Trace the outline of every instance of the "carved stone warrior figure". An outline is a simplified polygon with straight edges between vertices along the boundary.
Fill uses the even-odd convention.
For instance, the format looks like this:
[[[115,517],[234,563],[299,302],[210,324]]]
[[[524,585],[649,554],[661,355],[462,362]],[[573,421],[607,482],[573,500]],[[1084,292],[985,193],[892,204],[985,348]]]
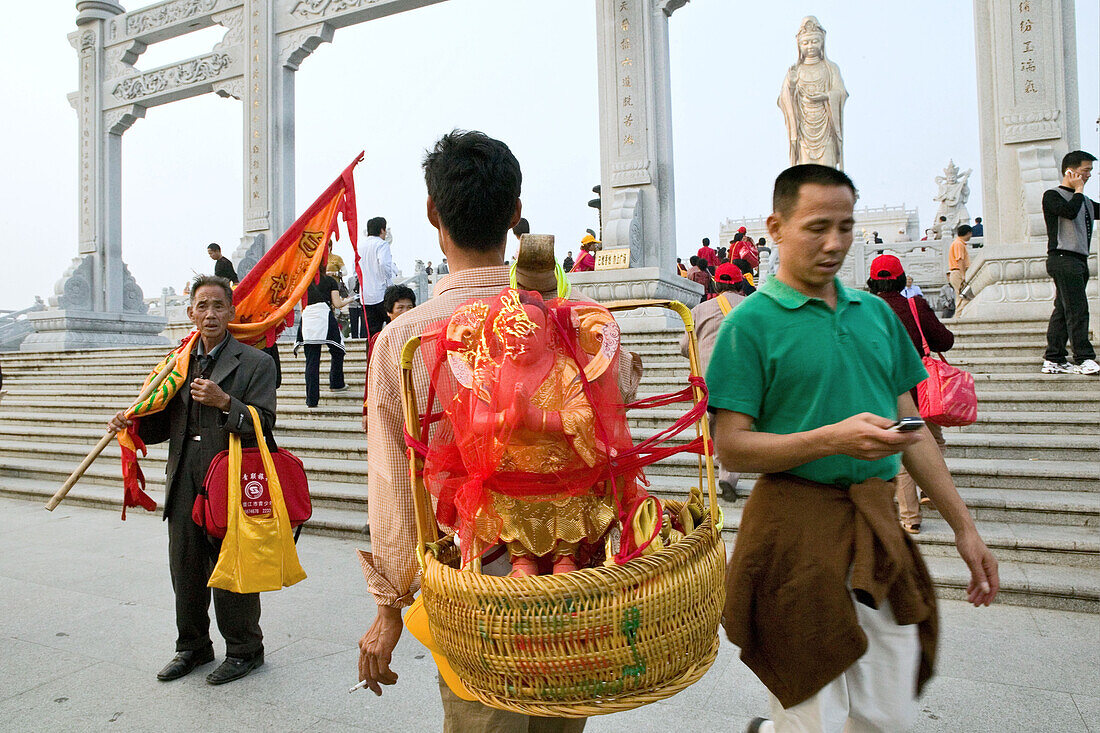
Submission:
[[[934,178],[939,190],[933,200],[940,202],[934,220],[933,231],[941,237],[953,236],[958,226],[962,224],[969,224],[970,218],[966,206],[970,193],[968,181],[973,169],[968,170],[960,176],[958,167],[954,164],[953,160],[949,160],[949,165],[944,169],[944,175]],[[947,220],[941,223],[940,216]]]
[[[826,58],[824,46],[825,31],[814,16],[804,18],[797,36],[798,62],[790,67],[784,79],[777,103],[783,113],[789,136],[791,165],[813,163],[843,169],[842,142],[842,118],[843,106],[848,96],[837,65]]]

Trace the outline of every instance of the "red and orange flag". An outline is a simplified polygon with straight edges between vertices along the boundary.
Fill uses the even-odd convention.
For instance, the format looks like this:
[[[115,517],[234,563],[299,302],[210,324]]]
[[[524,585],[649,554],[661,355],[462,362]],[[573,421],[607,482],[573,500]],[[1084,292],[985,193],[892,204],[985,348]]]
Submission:
[[[364,157],[362,151],[341,174],[275,243],[246,276],[234,291],[233,300],[236,314],[228,329],[239,341],[260,348],[272,345],[284,329],[294,323],[294,306],[302,300],[309,285],[316,280],[327,259],[329,238],[335,234],[338,239],[337,216],[342,214],[352,247],[357,248],[357,220],[353,170]],[[196,330],[190,334],[152,370],[142,387],[149,385],[167,367],[173,356],[177,357],[171,371],[158,388],[145,400],[132,406],[126,414],[135,419],[133,427],[116,435],[121,448],[124,489],[123,520],[126,508],[138,506],[154,512],[157,503],[145,493],[145,479],[138,463],[137,453],[146,454],[146,448],[137,431],[137,418],[162,411],[186,382],[191,350],[199,335]]]
[[[330,236],[336,234],[338,239],[337,214],[342,215],[353,247],[357,246],[357,224],[353,169],[365,156],[361,153],[329,187],[298,219],[249,272],[234,292],[235,320],[229,326],[230,331],[239,341],[261,348],[274,344],[280,333],[293,322],[294,306],[301,301],[309,284],[315,282],[326,261]]]

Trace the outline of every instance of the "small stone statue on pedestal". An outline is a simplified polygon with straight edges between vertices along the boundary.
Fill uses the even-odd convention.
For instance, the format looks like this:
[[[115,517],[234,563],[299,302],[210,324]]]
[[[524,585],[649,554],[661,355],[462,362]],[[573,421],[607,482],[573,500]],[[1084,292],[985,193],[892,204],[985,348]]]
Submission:
[[[933,231],[937,238],[951,238],[960,224],[969,224],[970,218],[966,206],[970,193],[968,181],[973,169],[968,170],[960,176],[959,169],[951,159],[948,166],[944,170],[945,175],[934,178],[939,190],[933,200],[940,202],[933,225]],[[946,221],[941,221],[940,217],[944,217]]]

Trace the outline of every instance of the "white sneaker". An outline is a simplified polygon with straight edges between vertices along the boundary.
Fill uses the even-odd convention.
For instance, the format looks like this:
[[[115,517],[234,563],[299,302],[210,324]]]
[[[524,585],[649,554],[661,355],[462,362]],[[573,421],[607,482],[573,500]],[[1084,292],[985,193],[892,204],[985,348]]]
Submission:
[[[1049,374],[1081,374],[1079,367],[1072,364],[1067,361],[1060,364],[1048,360],[1044,360],[1041,370],[1042,373]],[[1100,365],[1097,369],[1100,370]]]
[[[1087,359],[1076,366],[1077,373],[1084,375],[1093,375],[1100,374],[1100,365],[1094,359]]]

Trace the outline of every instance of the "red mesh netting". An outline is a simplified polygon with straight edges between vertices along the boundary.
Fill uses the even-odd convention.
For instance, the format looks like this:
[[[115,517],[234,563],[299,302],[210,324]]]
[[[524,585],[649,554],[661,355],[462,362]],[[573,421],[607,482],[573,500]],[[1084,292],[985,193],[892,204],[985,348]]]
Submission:
[[[612,460],[633,447],[618,382],[619,329],[609,311],[599,305],[558,299],[545,303],[539,293],[506,289],[496,296],[468,301],[452,317],[429,330],[422,339],[422,353],[431,375],[432,389],[445,416],[426,449],[424,483],[437,500],[436,521],[458,532],[465,561],[503,540],[512,552],[538,556],[598,542],[614,520],[624,521],[646,492],[639,487],[640,465],[616,471]]]

